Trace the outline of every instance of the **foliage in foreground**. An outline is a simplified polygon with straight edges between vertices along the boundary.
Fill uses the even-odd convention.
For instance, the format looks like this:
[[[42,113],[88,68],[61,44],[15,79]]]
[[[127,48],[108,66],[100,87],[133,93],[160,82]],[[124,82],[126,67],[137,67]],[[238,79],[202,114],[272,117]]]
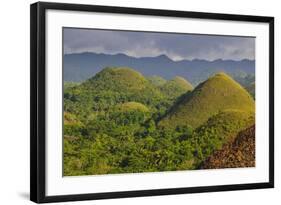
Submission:
[[[254,124],[254,107],[247,109],[241,105],[241,109],[221,109],[211,115],[206,121],[195,127],[187,123],[173,126],[158,126],[158,122],[165,116],[174,104],[179,102],[182,98],[181,94],[175,95],[167,95],[163,88],[169,83],[155,77],[157,84],[153,84],[151,80],[147,80],[140,73],[128,68],[106,68],[92,78],[78,85],[72,85],[65,89],[64,102],[64,175],[68,176],[77,175],[84,175],[143,172],[166,171],[198,169],[201,163],[216,150],[220,149],[238,132]],[[182,84],[177,84],[173,82],[169,88],[179,90],[183,88]]]

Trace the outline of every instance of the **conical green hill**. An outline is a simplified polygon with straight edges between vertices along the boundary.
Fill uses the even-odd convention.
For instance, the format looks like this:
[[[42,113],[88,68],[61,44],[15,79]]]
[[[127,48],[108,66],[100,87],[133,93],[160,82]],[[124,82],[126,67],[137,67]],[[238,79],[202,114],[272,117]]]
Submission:
[[[105,91],[107,90],[120,92],[129,91],[135,91],[144,89],[147,85],[147,81],[142,74],[130,68],[124,67],[118,67],[116,68],[106,68],[82,84],[84,87],[91,88],[91,87],[96,90],[101,90]]]
[[[190,82],[189,82],[185,79],[181,77],[177,76],[171,80],[168,81],[160,87],[161,92],[167,96],[171,98],[174,98],[179,96],[187,92],[187,91],[191,91],[193,88],[193,87]]]
[[[109,67],[105,68],[94,76],[79,85],[69,89],[65,93],[65,99],[70,102],[65,109],[68,111],[83,112],[87,109],[89,113],[92,110],[96,111],[107,110],[118,104],[126,102],[137,102],[141,103],[150,108],[154,107],[153,111],[156,111],[155,105],[163,99],[163,95],[157,87],[153,85],[140,73],[130,68],[124,67]]]
[[[254,100],[246,90],[229,76],[224,73],[218,73],[204,82],[197,86],[192,92],[188,93],[181,98],[170,110],[162,120],[157,124],[161,127],[174,128],[180,125],[189,125],[195,128],[207,121],[207,119],[216,114],[221,110],[230,109],[237,109],[249,112],[254,112],[255,108]]]

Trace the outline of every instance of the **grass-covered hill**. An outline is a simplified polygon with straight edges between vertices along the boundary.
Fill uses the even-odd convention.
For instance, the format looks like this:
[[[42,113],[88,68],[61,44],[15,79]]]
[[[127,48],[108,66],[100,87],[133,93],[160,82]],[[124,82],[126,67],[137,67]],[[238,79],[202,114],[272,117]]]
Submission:
[[[167,80],[159,76],[154,75],[152,76],[148,76],[147,79],[151,84],[157,87],[162,86],[167,82]]]
[[[144,76],[140,73],[130,68],[122,67],[116,67],[111,68],[106,68],[82,84],[83,87],[92,90],[94,89],[97,90],[119,92],[123,92],[138,91],[142,90],[148,87],[148,85],[147,81]]]
[[[142,112],[149,112],[149,109],[144,105],[140,103],[136,102],[128,102],[124,103],[116,105],[117,110],[123,112],[139,111]]]
[[[140,73],[130,68],[122,67],[105,68],[100,72],[95,75],[95,76],[76,86],[70,87],[66,89],[64,94],[65,102],[65,110],[69,112],[74,112],[77,114],[84,112],[85,115],[90,112],[97,111],[104,111],[110,109],[117,104],[129,102],[135,102],[142,103],[153,111],[156,111],[156,109],[165,111],[167,106],[164,101],[164,96],[156,86],[155,86]]]
[[[226,144],[220,149],[216,151],[204,161],[200,167],[202,169],[211,169],[226,168],[249,167],[254,167],[255,165],[255,127],[254,125],[240,132],[239,133],[232,141]]]
[[[185,79],[179,76],[176,76],[176,77],[168,81],[160,87],[161,92],[165,95],[170,98],[175,98],[187,92],[192,90],[193,88],[193,87],[190,82],[189,82]]]
[[[112,67],[104,69],[84,82],[78,83],[65,83],[64,92],[64,176],[124,173],[132,173],[199,169],[203,162],[220,150],[227,149],[226,145],[234,141],[237,133],[251,126],[255,123],[254,115],[255,109],[253,100],[249,93],[236,82],[224,73],[220,73],[210,78],[193,89],[190,83],[183,78],[177,77],[171,80],[166,80],[158,76],[145,77],[140,73],[130,68],[124,67]]]
[[[204,82],[198,85],[193,91],[182,96],[166,115],[158,124],[161,128],[162,127],[174,128],[180,125],[189,125],[195,128],[208,120],[212,116],[216,114],[220,111],[227,109],[237,109],[245,111],[254,113],[255,109],[255,104],[253,99],[249,93],[239,84],[226,74],[221,72],[215,75]]]

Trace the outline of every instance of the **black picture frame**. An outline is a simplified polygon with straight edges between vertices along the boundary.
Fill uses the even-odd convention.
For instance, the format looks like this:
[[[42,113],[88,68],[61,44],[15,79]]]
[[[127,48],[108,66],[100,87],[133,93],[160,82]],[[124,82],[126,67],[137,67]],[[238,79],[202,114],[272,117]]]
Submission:
[[[239,190],[269,188],[274,188],[274,18],[272,17],[210,13],[150,9],[102,6],[74,4],[56,3],[39,2],[31,5],[30,10],[30,103],[30,200],[39,203],[84,200],[91,200],[117,198],[161,195],[180,194],[206,192]],[[130,191],[99,193],[80,194],[52,196],[46,196],[46,168],[45,163],[46,129],[45,125],[46,107],[46,95],[45,91],[46,87],[45,76],[46,71],[45,64],[45,39],[46,11],[47,9],[74,11],[79,11],[123,14],[159,16],[202,19],[228,20],[236,21],[259,22],[267,23],[269,26],[269,104],[269,182],[230,185],[210,186],[183,188],[178,188]]]

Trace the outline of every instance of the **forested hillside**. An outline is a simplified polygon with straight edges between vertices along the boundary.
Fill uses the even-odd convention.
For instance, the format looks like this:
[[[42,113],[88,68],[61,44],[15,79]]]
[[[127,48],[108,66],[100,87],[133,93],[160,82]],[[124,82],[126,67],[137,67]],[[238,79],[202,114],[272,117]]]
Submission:
[[[238,83],[225,73],[218,73],[212,76],[194,88],[188,80],[180,76],[168,80],[158,76],[145,76],[132,68],[124,67],[107,67],[83,82],[77,83],[65,82],[64,91],[64,176],[106,174],[185,170],[206,168],[202,164],[216,155],[216,162],[220,161],[219,150],[233,148],[227,144],[231,144],[239,132],[255,125],[255,103],[251,95]],[[251,158],[251,165],[254,165],[254,158]],[[227,150],[224,155],[232,152]],[[224,167],[216,165],[215,168]],[[245,138],[241,138],[239,142]]]

